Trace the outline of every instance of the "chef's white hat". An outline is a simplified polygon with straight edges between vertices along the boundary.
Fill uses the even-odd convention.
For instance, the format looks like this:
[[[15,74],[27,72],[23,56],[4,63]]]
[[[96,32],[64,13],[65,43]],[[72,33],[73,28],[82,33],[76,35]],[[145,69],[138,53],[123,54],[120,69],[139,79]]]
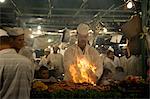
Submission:
[[[7,32],[5,30],[1,29],[0,30],[0,37],[4,36],[8,36]]]
[[[7,30],[10,31],[7,33],[11,36],[19,36],[24,34],[24,30],[21,28],[12,28]]]
[[[45,48],[44,51],[49,51],[50,53],[51,49],[49,48]]]
[[[110,45],[108,49],[108,50],[114,52],[114,50]]]
[[[90,27],[86,24],[83,23],[79,24],[77,28],[77,32],[82,35],[87,35],[89,30],[90,30]]]

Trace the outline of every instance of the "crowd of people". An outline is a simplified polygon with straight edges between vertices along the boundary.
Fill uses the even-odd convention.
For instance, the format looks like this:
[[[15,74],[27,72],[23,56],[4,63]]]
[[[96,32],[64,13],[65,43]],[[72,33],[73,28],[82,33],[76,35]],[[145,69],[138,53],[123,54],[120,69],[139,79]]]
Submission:
[[[32,53],[28,53],[26,54],[22,48],[27,49],[24,45],[24,34],[23,34],[19,32],[14,33],[12,32],[8,32],[2,29],[0,29],[0,98],[5,99],[29,99],[30,97],[31,82],[36,78],[39,79],[48,79],[53,82],[61,81],[62,80],[69,81],[73,81],[71,74],[69,70],[70,66],[73,64],[77,65],[77,58],[79,57],[82,59],[86,59],[89,63],[94,64],[96,68],[95,72],[95,76],[93,76],[93,78],[96,82],[100,80],[102,80],[100,82],[104,83],[108,79],[121,80],[127,76],[128,75],[141,75],[142,71],[140,56],[137,56],[133,53],[129,54],[127,50],[127,47],[123,49],[123,56],[120,58],[114,55],[114,49],[110,47],[106,50],[106,53],[99,53],[95,48],[91,47],[88,43],[88,36],[89,26],[86,24],[81,24],[77,27],[77,31],[78,43],[71,46],[67,48],[63,56],[60,52],[60,48],[57,46],[53,46],[53,53],[50,48],[46,48],[44,51],[44,56],[43,56],[38,64],[34,64],[34,58],[32,57]],[[31,51],[28,52],[32,52],[32,49]]]

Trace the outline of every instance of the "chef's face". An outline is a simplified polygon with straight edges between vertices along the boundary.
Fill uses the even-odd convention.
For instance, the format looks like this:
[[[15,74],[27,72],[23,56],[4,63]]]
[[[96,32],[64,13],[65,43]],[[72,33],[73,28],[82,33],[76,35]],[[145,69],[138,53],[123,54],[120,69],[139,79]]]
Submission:
[[[78,46],[82,48],[84,48],[85,47],[87,42],[88,42],[88,35],[84,35],[78,34]]]
[[[24,41],[24,35],[19,35],[21,36],[18,36],[13,39],[13,46],[14,48],[19,50],[23,47],[24,47],[25,42]]]
[[[48,79],[49,77],[49,71],[47,70],[42,70],[41,73],[41,78],[44,79]]]

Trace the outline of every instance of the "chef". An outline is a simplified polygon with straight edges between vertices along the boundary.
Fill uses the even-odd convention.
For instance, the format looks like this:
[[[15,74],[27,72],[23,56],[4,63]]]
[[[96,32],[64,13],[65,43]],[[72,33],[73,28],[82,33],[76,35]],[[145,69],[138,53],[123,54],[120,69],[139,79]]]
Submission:
[[[18,54],[20,50],[20,49],[24,47],[25,42],[24,41],[24,30],[20,28],[11,28],[13,29],[9,29],[8,32],[9,36],[11,40],[11,47],[15,49],[17,52]]]
[[[54,46],[53,49],[53,53],[49,54],[47,58],[48,63],[50,63],[50,66],[53,67],[54,67],[55,71],[54,76],[57,78],[62,77],[60,76],[64,73],[63,60],[63,55],[58,52],[59,48],[58,46]]]
[[[75,65],[77,68],[77,58],[80,57],[78,58],[83,58],[87,60],[89,62],[87,63],[94,64],[96,67],[95,78],[92,78],[96,80],[100,78],[102,74],[103,70],[102,60],[101,59],[97,50],[92,47],[88,44],[88,33],[89,29],[90,29],[88,25],[86,24],[81,23],[77,28],[77,31],[78,43],[69,47],[65,52],[64,55],[64,69],[65,71],[64,80],[71,81],[72,81],[71,71],[69,71],[70,67],[73,65]],[[90,73],[89,76],[91,75]]]
[[[17,54],[16,50],[11,48],[11,45],[9,41],[10,39],[6,31],[0,29],[0,63],[0,99],[30,99],[30,95],[31,83],[33,79],[33,71],[32,66],[33,66],[31,61],[25,57],[18,54]]]
[[[110,70],[111,70],[111,71],[114,75],[115,71],[115,68],[120,66],[120,61],[118,57],[114,55],[114,49],[111,47],[109,47],[107,51],[107,56],[104,60],[104,67]]]
[[[127,69],[128,65],[127,67],[128,63],[128,58],[130,57],[130,53],[128,52],[128,48],[129,47],[126,46],[122,47],[122,51],[123,55],[124,56],[120,57],[121,68],[122,66],[124,70],[127,74]]]
[[[44,55],[41,59],[39,63],[40,66],[42,66],[42,65],[47,67],[47,61],[48,63],[47,58],[49,54],[50,54],[51,50],[50,48],[45,48],[44,51]]]

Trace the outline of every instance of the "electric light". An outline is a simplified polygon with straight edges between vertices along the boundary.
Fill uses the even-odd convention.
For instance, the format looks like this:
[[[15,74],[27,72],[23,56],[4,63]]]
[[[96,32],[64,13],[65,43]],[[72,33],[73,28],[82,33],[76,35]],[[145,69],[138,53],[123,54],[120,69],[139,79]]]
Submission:
[[[0,0],[0,3],[4,3],[6,1],[4,0]]]
[[[132,1],[129,1],[127,5],[127,8],[130,9],[134,6],[133,5]]]
[[[36,28],[39,30],[41,30],[41,26],[40,25]]]

